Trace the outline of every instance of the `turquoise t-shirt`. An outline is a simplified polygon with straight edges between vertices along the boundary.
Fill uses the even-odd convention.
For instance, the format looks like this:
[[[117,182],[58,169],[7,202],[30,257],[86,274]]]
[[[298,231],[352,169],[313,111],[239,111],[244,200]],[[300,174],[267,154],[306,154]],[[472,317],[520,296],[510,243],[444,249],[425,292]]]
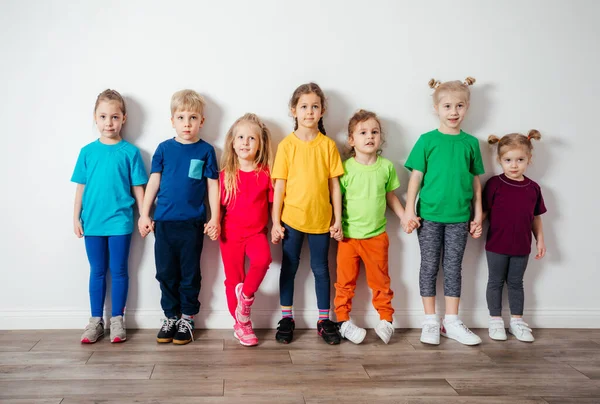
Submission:
[[[133,230],[133,207],[135,200],[132,194],[131,187],[148,183],[148,177],[138,148],[123,140],[115,145],[106,145],[97,140],[81,149],[71,180],[76,183],[85,185],[82,202],[81,220],[85,236],[113,236],[130,234]]]
[[[385,231],[386,221],[385,213],[387,204],[386,193],[397,189],[400,185],[394,165],[388,160],[379,156],[373,165],[365,165],[358,163],[353,157],[343,162],[344,173],[340,178],[343,205],[342,218],[342,225],[344,236],[349,238],[364,239],[377,236]]]
[[[436,129],[420,136],[413,148],[405,164],[406,169],[424,172],[417,208],[418,215],[426,220],[444,223],[456,223],[469,221],[471,213],[471,203],[473,196],[473,176],[484,174],[484,169],[478,139],[462,131],[456,135],[443,134]]]

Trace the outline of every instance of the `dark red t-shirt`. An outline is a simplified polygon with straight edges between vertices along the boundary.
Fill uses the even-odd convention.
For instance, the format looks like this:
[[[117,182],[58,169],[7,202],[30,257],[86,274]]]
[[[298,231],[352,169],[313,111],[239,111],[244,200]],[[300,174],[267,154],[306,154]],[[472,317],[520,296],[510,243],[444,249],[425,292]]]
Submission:
[[[242,238],[251,236],[262,232],[266,232],[269,216],[269,205],[273,200],[273,189],[272,182],[269,170],[246,172],[239,170],[238,192],[237,195],[228,205],[224,205],[224,173],[220,172],[220,181],[222,218],[222,236],[227,237]]]
[[[490,224],[487,235],[486,250],[494,253],[517,256],[527,255],[531,252],[532,234],[532,224],[535,216],[545,213],[546,209],[539,185],[527,177],[522,181],[514,181],[502,174],[490,178],[487,182],[483,191],[482,205],[484,212],[488,212],[488,216]]]

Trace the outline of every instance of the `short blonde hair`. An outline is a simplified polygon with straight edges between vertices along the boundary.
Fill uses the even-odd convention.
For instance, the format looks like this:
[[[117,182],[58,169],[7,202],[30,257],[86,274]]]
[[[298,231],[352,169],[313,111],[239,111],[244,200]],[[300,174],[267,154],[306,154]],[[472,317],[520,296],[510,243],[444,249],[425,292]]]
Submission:
[[[472,77],[467,77],[464,82],[458,80],[443,82],[443,83],[439,81],[432,78],[429,82],[429,87],[435,90],[433,94],[433,99],[434,105],[438,104],[443,93],[462,93],[464,96],[464,100],[468,103],[470,100],[470,91],[469,86],[473,85],[477,81]]]
[[[528,132],[527,136],[519,133],[513,133],[505,135],[500,138],[494,135],[490,135],[487,142],[491,145],[498,144],[498,158],[501,158],[503,154],[513,149],[520,148],[525,150],[529,158],[531,158],[533,147],[531,140],[541,141],[540,140],[542,136],[538,130],[533,129]]]
[[[173,116],[176,111],[190,111],[202,114],[206,103],[205,99],[198,93],[196,91],[188,89],[184,89],[174,93],[171,99],[171,115]]]

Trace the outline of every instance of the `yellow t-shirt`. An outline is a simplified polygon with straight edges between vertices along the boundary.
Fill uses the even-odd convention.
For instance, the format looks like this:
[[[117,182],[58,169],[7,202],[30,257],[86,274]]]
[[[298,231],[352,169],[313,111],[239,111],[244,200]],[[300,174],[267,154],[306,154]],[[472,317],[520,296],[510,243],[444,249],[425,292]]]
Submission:
[[[281,221],[295,229],[305,233],[320,234],[328,232],[331,224],[332,212],[329,189],[329,179],[341,176],[344,172],[340,156],[334,141],[320,133],[310,142],[301,141],[292,131],[278,146],[271,178],[287,180],[283,204]]]

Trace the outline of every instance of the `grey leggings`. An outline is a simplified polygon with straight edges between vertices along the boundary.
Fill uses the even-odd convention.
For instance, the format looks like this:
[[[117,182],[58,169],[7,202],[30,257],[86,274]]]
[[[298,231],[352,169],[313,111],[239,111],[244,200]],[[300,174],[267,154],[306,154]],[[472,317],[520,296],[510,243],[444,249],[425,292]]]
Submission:
[[[418,230],[418,237],[421,254],[420,279],[420,294],[424,297],[431,297],[436,295],[436,284],[442,252],[443,251],[444,295],[450,297],[461,297],[461,280],[462,262],[468,234],[468,222],[456,223],[449,224],[423,220],[421,226]]]
[[[521,256],[510,256],[486,251],[489,273],[486,296],[490,316],[501,316],[502,306],[502,296],[503,286],[506,281],[508,288],[508,294],[510,310],[512,315],[523,315],[524,300],[523,279],[528,262],[529,255]]]

